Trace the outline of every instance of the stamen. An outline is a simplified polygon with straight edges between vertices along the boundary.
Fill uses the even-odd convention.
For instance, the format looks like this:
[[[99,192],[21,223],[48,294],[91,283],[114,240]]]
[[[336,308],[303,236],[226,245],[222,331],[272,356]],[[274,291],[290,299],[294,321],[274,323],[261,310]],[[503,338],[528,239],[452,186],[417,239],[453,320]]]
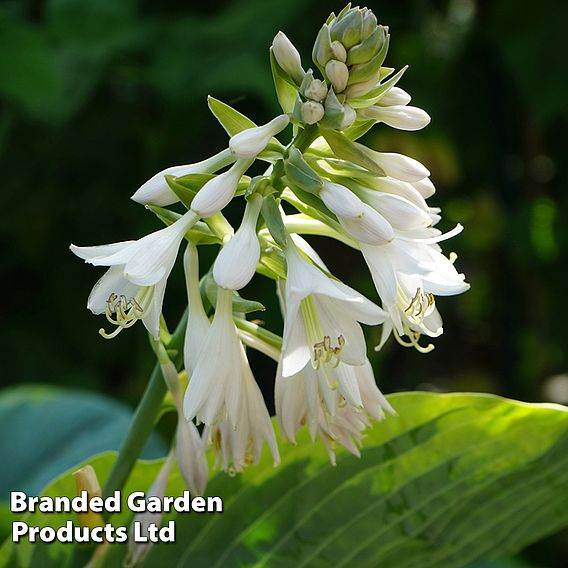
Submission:
[[[108,334],[102,327],[99,331],[99,334],[106,339],[111,339],[115,337],[124,329],[132,327],[144,314],[144,309],[135,298],[128,299],[123,295],[118,296],[117,294],[111,293],[106,303],[105,315],[107,320],[117,328]]]
[[[312,365],[315,370],[319,369],[322,364],[329,365],[333,368],[336,368],[340,362],[340,354],[345,344],[345,340],[342,334],[337,339],[338,344],[335,348],[331,344],[331,338],[328,336],[324,336],[323,341],[318,342],[313,345],[313,358]]]
[[[412,299],[409,304],[404,310],[404,311],[413,322],[419,325],[423,322],[426,317],[432,313],[435,307],[435,298],[432,293],[424,294],[420,288],[418,288],[415,295]]]

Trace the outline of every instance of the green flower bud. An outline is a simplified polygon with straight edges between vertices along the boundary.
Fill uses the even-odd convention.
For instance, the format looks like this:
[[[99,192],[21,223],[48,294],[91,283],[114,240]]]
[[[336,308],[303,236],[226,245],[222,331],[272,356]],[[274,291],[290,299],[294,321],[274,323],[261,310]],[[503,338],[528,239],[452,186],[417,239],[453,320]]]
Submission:
[[[322,101],[327,95],[327,87],[321,80],[313,78],[313,72],[311,69],[306,72],[300,88],[301,93],[307,98],[318,102]]]
[[[325,65],[325,70],[327,77],[332,84],[336,92],[342,92],[348,84],[349,78],[349,71],[345,63],[337,60],[331,60]]]
[[[325,68],[326,63],[334,57],[331,45],[332,43],[330,36],[330,31],[328,25],[324,24],[320,30],[316,39],[312,53],[312,58],[315,64],[321,69]]]
[[[323,106],[321,103],[313,101],[303,102],[301,113],[303,122],[310,125],[314,124],[318,122],[324,117],[325,111]]]
[[[343,44],[338,41],[333,41],[331,44],[333,54],[333,58],[342,62],[345,63],[347,58],[347,52]]]
[[[280,66],[298,85],[302,82],[304,75],[304,71],[302,67],[300,55],[298,51],[284,33],[279,31],[273,40],[272,49],[277,62]]]
[[[371,59],[380,51],[388,37],[388,28],[379,25],[366,40],[350,49],[347,58],[347,64],[352,65],[363,64]]]
[[[369,9],[363,9],[362,38],[364,40],[370,36],[373,33],[377,26],[377,19],[373,12]]]
[[[349,85],[368,81],[375,77],[378,82],[381,65],[383,61],[383,57],[381,52],[378,52],[372,59],[365,63],[352,66],[349,71],[349,78],[348,83]]]
[[[358,43],[362,40],[362,34],[363,16],[361,10],[357,8],[346,11],[345,15],[333,22],[330,28],[331,39],[339,41],[348,49]]]

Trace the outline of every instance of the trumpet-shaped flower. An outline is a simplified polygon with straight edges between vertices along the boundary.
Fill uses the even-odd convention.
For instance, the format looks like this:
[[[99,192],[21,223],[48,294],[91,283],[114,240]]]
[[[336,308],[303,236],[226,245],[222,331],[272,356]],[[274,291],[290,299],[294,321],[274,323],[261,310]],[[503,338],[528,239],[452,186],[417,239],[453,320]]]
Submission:
[[[390,331],[394,326],[399,336],[406,334],[410,339],[410,344],[422,350],[418,344],[421,333],[434,338],[439,336],[443,331],[441,318],[435,306],[435,295],[455,295],[465,292],[470,286],[464,281],[464,275],[457,272],[452,262],[441,253],[435,242],[445,237],[433,237],[428,243],[417,240],[396,239],[391,243],[382,247],[370,247],[362,245],[361,250],[369,268],[378,293],[390,315],[390,319],[383,328],[382,346]],[[430,346],[426,350],[434,348]]]
[[[307,424],[313,442],[318,435],[327,447],[331,462],[335,464],[334,446],[338,443],[358,456],[364,429],[368,427],[370,416],[378,421],[384,419],[386,412],[395,415],[396,413],[377,387],[370,364],[367,359],[362,366],[351,366],[340,363],[336,369],[317,369],[307,366],[301,371],[290,377],[282,377],[280,365],[277,374],[275,388],[275,399],[276,411],[282,431],[288,440],[295,443],[296,434],[303,425]]]
[[[90,247],[79,247],[71,245],[72,252],[92,265],[111,267],[97,283],[89,296],[88,307],[95,314],[105,313],[109,321],[118,327],[112,334],[101,333],[106,337],[113,337],[123,329],[130,327],[138,320],[142,320],[147,329],[157,339],[159,335],[159,321],[167,279],[175,261],[181,241],[198,218],[193,212],[188,212],[170,226],[150,234],[136,241],[129,241]]]
[[[239,159],[253,159],[265,149],[271,138],[283,130],[289,123],[289,115],[283,114],[276,117],[265,125],[251,128],[242,131],[232,137],[229,142],[229,146],[232,153]]]
[[[241,226],[234,236],[223,246],[214,264],[213,275],[216,282],[221,287],[233,290],[239,290],[248,284],[254,275],[260,258],[260,248],[256,228],[258,218],[262,202],[262,196],[256,194],[251,196],[247,204]]]
[[[282,354],[282,372],[284,377],[288,377],[302,370],[311,361],[315,369],[324,364],[336,365],[341,361],[351,365],[360,365],[364,363],[366,355],[366,348],[363,333],[359,322],[374,325],[381,323],[385,320],[386,315],[383,310],[354,290],[340,282],[329,278],[318,268],[303,258],[293,244],[286,248],[286,257],[288,268],[285,286],[285,319]]]
[[[237,380],[242,380],[242,397],[236,427],[227,420],[220,420],[207,429],[206,435],[209,439],[217,455],[217,466],[230,473],[237,473],[242,471],[246,466],[258,463],[262,450],[263,443],[266,442],[273,458],[275,467],[279,464],[280,458],[273,426],[261,392],[252,374],[244,349],[241,346],[241,377]]]

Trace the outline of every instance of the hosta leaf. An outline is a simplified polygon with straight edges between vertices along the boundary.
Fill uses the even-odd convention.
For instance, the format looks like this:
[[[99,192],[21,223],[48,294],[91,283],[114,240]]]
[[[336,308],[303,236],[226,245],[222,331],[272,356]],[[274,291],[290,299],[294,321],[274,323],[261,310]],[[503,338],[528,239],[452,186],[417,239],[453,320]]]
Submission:
[[[274,469],[266,450],[260,464],[233,478],[220,473],[211,480],[206,493],[223,497],[223,514],[179,514],[176,518],[176,543],[153,546],[143,567],[179,566],[215,568],[229,566],[300,568],[304,567],[459,568],[513,554],[530,543],[568,525],[568,410],[560,406],[525,404],[490,395],[462,394],[442,395],[416,392],[395,394],[388,398],[399,414],[370,429],[360,460],[344,452],[339,452],[337,467],[331,467],[322,443],[311,444],[304,431],[297,446],[281,444],[282,464]],[[146,489],[159,468],[159,462],[139,462],[127,490]],[[6,544],[1,558],[31,559],[33,546],[17,546]],[[60,566],[71,547],[55,545],[41,567]],[[112,545],[103,566],[120,567],[126,552],[125,545]],[[74,487],[67,474],[46,489],[47,494],[73,494]],[[28,523],[59,525],[61,515],[28,515]],[[93,459],[93,465],[103,480],[110,467],[108,455]],[[177,496],[183,487],[176,470],[166,493]],[[127,523],[124,513],[115,523]]]

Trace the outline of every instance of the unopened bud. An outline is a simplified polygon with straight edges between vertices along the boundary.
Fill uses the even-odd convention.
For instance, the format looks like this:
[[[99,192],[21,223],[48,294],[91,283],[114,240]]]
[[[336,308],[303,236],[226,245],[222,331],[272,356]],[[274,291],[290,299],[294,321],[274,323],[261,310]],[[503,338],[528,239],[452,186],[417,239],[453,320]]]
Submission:
[[[300,85],[304,76],[304,71],[302,67],[300,54],[288,38],[283,32],[279,31],[273,40],[272,47],[275,58],[282,69],[299,85]]]
[[[101,488],[95,471],[92,466],[88,465],[72,473],[75,479],[77,496],[80,496],[82,491],[86,491],[89,499],[93,497],[101,497]],[[99,513],[95,513],[89,510],[87,513],[77,513],[77,517],[80,525],[86,527],[93,528],[105,525],[102,517]]]
[[[363,202],[349,189],[339,184],[325,181],[319,195],[326,207],[341,219],[354,220],[363,216]]]
[[[210,180],[198,191],[191,204],[191,209],[201,217],[206,218],[216,213],[225,207],[232,199],[236,191],[240,179],[242,175],[251,162],[248,160],[238,160],[229,170],[216,176]]]
[[[303,122],[310,125],[314,124],[320,121],[323,117],[325,113],[324,107],[321,103],[313,101],[309,101],[302,104],[302,109],[301,113]]]
[[[338,60],[345,63],[347,58],[347,52],[345,48],[342,43],[336,40],[331,43],[332,50],[334,59]]]
[[[411,102],[411,97],[409,93],[398,87],[391,87],[377,102],[377,104],[383,106],[406,105]]]
[[[349,71],[345,63],[337,60],[330,60],[325,67],[325,71],[328,78],[333,85],[335,92],[339,93],[345,90],[349,79]]]
[[[348,49],[361,41],[362,37],[362,33],[363,16],[361,11],[357,8],[346,11],[348,12],[331,25],[330,32],[332,40],[338,40]]]
[[[289,124],[289,115],[283,114],[278,116],[271,121],[264,125],[247,129],[240,132],[232,137],[229,142],[230,151],[239,159],[254,158],[266,148],[271,138],[283,130]]]
[[[355,65],[365,63],[374,57],[380,50],[385,40],[385,35],[384,28],[378,26],[371,35],[361,43],[354,46],[350,49],[347,58],[347,63],[350,65]]]
[[[414,183],[429,177],[430,173],[424,165],[414,159],[404,155],[396,153],[389,153],[373,152],[372,154],[377,165],[384,170],[385,174],[399,180]]]
[[[357,117],[356,111],[348,104],[344,104],[343,107],[344,114],[340,129],[344,130],[353,124]]]
[[[320,30],[316,39],[312,53],[312,59],[316,65],[323,69],[328,61],[333,58],[333,51],[331,45],[330,31],[328,25],[324,24]]]
[[[236,233],[222,248],[215,261],[213,269],[213,276],[216,283],[221,287],[233,290],[239,290],[248,284],[254,275],[260,258],[260,248],[256,228],[258,218],[263,199],[260,194],[253,194],[248,201],[240,228]]]
[[[414,131],[422,129],[430,123],[430,116],[423,110],[416,107],[400,105],[392,106],[375,106],[360,110],[361,114],[366,117],[382,122],[387,125],[401,130]]]
[[[305,74],[301,87],[301,91],[303,95],[307,98],[317,102],[321,102],[326,96],[328,90],[326,85],[321,80],[313,78],[313,73],[311,69]]]
[[[372,245],[382,245],[391,241],[394,237],[394,232],[392,227],[388,221],[379,213],[369,205],[363,203],[363,214],[359,217],[355,219],[340,218],[340,222],[343,227],[352,237],[361,242]]]

